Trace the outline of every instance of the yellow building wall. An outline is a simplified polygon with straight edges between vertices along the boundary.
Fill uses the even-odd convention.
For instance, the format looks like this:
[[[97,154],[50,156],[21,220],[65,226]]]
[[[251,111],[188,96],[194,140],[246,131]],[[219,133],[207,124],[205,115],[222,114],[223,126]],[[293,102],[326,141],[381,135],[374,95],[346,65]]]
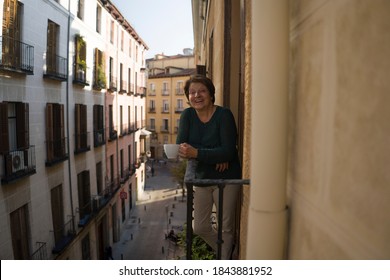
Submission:
[[[290,124],[290,143],[288,180],[289,202],[291,206],[288,258],[293,259],[390,259],[390,175],[389,171],[390,163],[389,143],[390,137],[390,99],[389,94],[390,53],[389,20],[390,2],[385,0],[361,1],[290,1],[291,15],[291,25]]]

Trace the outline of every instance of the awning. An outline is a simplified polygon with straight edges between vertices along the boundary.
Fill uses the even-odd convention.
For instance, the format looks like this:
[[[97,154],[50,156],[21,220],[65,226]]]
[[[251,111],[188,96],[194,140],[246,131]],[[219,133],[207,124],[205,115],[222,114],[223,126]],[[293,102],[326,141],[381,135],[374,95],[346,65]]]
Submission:
[[[146,136],[144,137],[149,136],[153,133],[145,129],[141,129],[140,137],[141,136]]]

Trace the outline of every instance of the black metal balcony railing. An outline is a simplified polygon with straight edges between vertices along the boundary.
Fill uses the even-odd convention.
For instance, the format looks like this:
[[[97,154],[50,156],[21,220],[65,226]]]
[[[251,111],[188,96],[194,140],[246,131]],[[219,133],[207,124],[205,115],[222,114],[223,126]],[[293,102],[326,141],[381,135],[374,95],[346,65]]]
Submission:
[[[161,113],[164,113],[169,114],[169,106],[165,106],[161,108]]]
[[[0,69],[16,72],[23,73],[31,75],[34,71],[34,47],[9,37],[4,36],[0,36],[1,53],[0,58]]]
[[[63,226],[58,229],[53,231],[54,235],[55,245],[52,250],[52,254],[57,254],[61,252],[73,239],[76,235],[73,222],[74,218],[72,216],[69,221],[66,222]]]
[[[92,200],[88,201],[90,202],[83,204],[82,207],[76,209],[76,210],[79,214],[79,221],[78,225],[79,227],[83,227],[86,226],[91,219],[92,217]]]
[[[136,131],[136,129],[135,122],[131,122],[128,126],[128,133],[130,134]]]
[[[194,195],[193,187],[196,186],[198,187],[214,185],[218,186],[219,191],[219,195],[218,199],[219,203],[217,218],[218,220],[217,241],[216,239],[217,247],[217,259],[221,259],[221,251],[223,242],[222,235],[223,199],[223,193],[225,185],[234,185],[238,187],[244,185],[250,185],[250,179],[195,179],[195,172],[197,165],[197,160],[188,160],[186,172],[184,180],[187,190],[187,212],[186,221],[187,225],[186,238],[186,256],[187,260],[192,259],[192,243],[193,231],[192,226],[193,215],[193,193]]]
[[[84,132],[75,135],[75,147],[74,154],[77,154],[89,151],[90,149],[89,140],[90,136],[89,138],[90,133],[88,132]]]
[[[131,174],[130,166],[129,168],[128,166],[126,167],[125,168],[121,170],[120,179],[120,183],[123,184],[130,178]]]
[[[109,80],[108,90],[113,91],[117,91],[117,86],[116,77],[111,75],[110,75]]]
[[[118,136],[117,127],[115,126],[110,126],[108,129],[109,135],[108,140],[111,141],[116,140]]]
[[[122,94],[127,93],[127,85],[126,81],[121,79],[120,82],[120,88],[119,93]]]
[[[160,132],[163,133],[169,133],[169,127],[167,126],[161,126],[160,128]]]
[[[37,247],[38,247],[33,253],[30,258],[32,260],[47,260],[47,249],[46,242],[36,242]]]
[[[57,163],[67,160],[69,156],[67,148],[67,137],[66,137],[59,139],[50,141],[46,141],[47,156],[46,165],[47,166],[51,166]]]
[[[149,108],[148,112],[151,113],[156,113],[156,108],[154,107],[149,107]]]
[[[4,163],[3,166],[4,166],[3,175],[1,179],[2,183],[6,184],[16,180],[36,173],[35,152],[35,146],[31,146],[26,149],[20,149],[3,154]]]
[[[46,55],[46,71],[44,75],[43,74],[44,78],[47,78],[62,81],[66,81],[67,77],[68,77],[67,72],[67,59],[63,57],[56,55],[58,54],[48,52]]]
[[[76,84],[84,86],[89,86],[89,83],[86,78],[86,68],[84,64],[79,63],[75,63],[74,68],[74,72],[73,83]]]
[[[175,107],[175,113],[179,113],[183,112],[184,108],[182,107]]]
[[[104,145],[105,143],[105,129],[103,128],[104,129],[95,130],[94,133],[94,147],[98,147]]]
[[[170,90],[168,89],[162,89],[161,92],[162,96],[169,96],[170,92]]]
[[[182,88],[176,88],[176,95],[184,95],[184,89]]]

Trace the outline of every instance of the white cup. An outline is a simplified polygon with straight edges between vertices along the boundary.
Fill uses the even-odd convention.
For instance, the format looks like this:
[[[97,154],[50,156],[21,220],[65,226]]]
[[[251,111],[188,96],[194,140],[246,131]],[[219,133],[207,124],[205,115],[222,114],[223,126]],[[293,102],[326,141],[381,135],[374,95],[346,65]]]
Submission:
[[[168,159],[176,159],[178,155],[179,144],[164,144],[164,150],[166,155]]]

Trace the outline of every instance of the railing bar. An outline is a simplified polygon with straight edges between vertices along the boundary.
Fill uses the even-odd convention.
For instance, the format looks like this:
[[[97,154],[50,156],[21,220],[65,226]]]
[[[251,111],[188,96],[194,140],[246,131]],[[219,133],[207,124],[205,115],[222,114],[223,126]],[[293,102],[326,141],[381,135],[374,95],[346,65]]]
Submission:
[[[218,185],[219,193],[219,198],[218,215],[218,222],[217,220],[218,226],[217,245],[217,259],[221,261],[222,245],[224,241],[222,237],[223,221],[223,196],[225,184],[220,184]]]
[[[192,218],[193,206],[193,185],[191,184],[186,184],[187,190],[187,213],[186,218],[187,218],[186,239],[186,259],[191,261],[192,257],[192,234],[193,236],[192,222],[193,216]]]

